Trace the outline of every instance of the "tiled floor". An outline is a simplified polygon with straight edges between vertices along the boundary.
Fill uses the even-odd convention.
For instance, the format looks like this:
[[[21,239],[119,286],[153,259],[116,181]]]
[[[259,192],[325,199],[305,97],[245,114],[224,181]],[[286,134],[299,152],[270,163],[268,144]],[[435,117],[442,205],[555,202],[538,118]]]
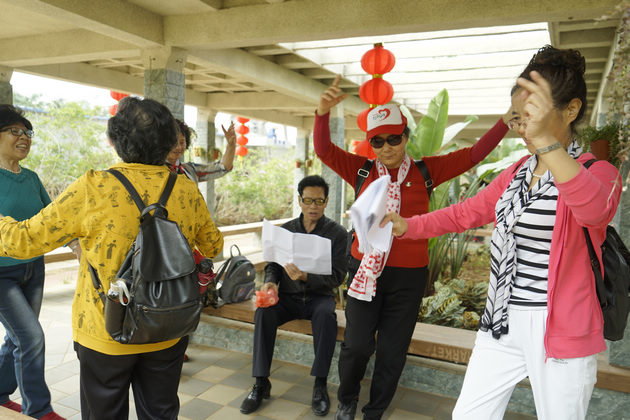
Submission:
[[[273,419],[277,420],[316,419],[310,408],[313,380],[307,367],[274,360],[271,378],[272,385],[271,398],[265,401],[257,412],[251,415],[244,415],[239,412],[239,408],[253,382],[251,375],[251,355],[192,344],[187,352],[191,360],[184,364],[179,390],[181,406],[179,419],[185,420],[218,419],[222,420],[243,419]],[[72,280],[77,272],[69,271],[48,274],[40,320],[46,334],[46,379],[52,394],[54,410],[63,416],[73,420],[80,419],[78,363],[72,346],[71,331],[71,305],[74,288]],[[455,400],[400,387],[390,408],[383,419],[392,420],[412,420],[449,419]],[[325,418],[333,419],[336,406],[336,386],[329,385],[332,411]],[[365,404],[369,383],[365,380],[359,405]],[[505,419],[532,419],[525,416],[506,415]],[[136,419],[132,404],[130,419]],[[20,402],[19,392],[11,398]]]

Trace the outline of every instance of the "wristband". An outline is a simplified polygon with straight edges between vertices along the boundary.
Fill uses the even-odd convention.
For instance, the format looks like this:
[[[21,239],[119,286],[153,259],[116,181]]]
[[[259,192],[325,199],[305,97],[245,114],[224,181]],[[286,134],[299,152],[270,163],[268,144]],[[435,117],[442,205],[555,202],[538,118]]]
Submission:
[[[557,142],[552,144],[535,150],[536,154],[541,155],[557,149],[562,147],[562,144],[559,142]]]

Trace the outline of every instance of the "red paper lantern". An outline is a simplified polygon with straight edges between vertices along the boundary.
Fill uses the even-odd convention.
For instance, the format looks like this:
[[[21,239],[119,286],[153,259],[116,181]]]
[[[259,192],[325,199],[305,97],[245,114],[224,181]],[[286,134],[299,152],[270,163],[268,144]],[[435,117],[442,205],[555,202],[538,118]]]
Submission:
[[[250,130],[249,127],[248,127],[244,125],[240,125],[236,130],[236,132],[242,135],[248,134]]]
[[[110,96],[117,101],[119,101],[123,98],[127,96],[129,96],[129,94],[127,94],[119,92],[114,91],[110,91]]]
[[[248,150],[246,147],[242,146],[238,146],[236,150],[236,154],[241,157],[243,157],[248,154]]]
[[[374,44],[374,48],[366,52],[361,59],[361,65],[365,72],[372,75],[377,74],[382,75],[392,70],[395,64],[395,57],[389,50],[385,49],[381,43]]]
[[[242,124],[244,124],[250,121],[250,119],[245,117],[237,117],[237,121]]]
[[[367,115],[372,108],[367,108],[359,113],[357,117],[357,124],[360,130],[367,132]]]
[[[245,146],[248,142],[248,138],[244,136],[239,136],[236,141],[237,144],[241,146]]]
[[[393,97],[394,92],[391,84],[381,78],[374,78],[362,84],[359,91],[359,95],[362,100],[368,104],[381,105],[388,103]]]
[[[368,140],[364,140],[362,141],[357,141],[353,142],[353,153],[357,154],[357,155],[365,157],[369,159],[376,159],[376,155],[373,150]]]
[[[109,107],[109,111],[110,115],[114,116],[116,114],[117,110],[117,108],[118,104],[114,104]]]

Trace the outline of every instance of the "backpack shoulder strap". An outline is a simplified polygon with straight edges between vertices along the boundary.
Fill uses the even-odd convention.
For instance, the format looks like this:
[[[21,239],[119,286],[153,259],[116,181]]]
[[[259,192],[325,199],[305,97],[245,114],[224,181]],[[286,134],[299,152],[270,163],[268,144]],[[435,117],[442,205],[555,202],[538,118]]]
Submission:
[[[430,198],[433,188],[434,184],[426,164],[423,160],[414,160],[415,164],[418,169],[423,177],[425,181],[425,186],[427,190],[428,195]]]
[[[589,169],[591,165],[597,161],[596,159],[591,159],[587,161],[582,165],[587,169]]]
[[[583,232],[585,237],[588,250],[590,258],[591,265],[595,280],[598,299],[602,306],[606,303],[603,297],[606,293],[605,285],[601,273],[601,266],[596,254],[590,235],[587,228],[583,226]]]
[[[355,201],[358,196],[362,186],[368,176],[372,166],[373,166],[373,160],[367,159],[364,164],[357,172],[357,176],[354,190],[355,192]]]
[[[158,203],[164,207],[165,207],[168,200],[172,191],[176,181],[177,181],[177,174],[173,172],[170,172],[166,184],[162,193],[158,201]]]
[[[141,213],[146,206],[134,187],[131,183],[123,174],[118,171],[114,169],[109,169],[106,171],[115,176],[123,185],[127,190],[133,200]]]

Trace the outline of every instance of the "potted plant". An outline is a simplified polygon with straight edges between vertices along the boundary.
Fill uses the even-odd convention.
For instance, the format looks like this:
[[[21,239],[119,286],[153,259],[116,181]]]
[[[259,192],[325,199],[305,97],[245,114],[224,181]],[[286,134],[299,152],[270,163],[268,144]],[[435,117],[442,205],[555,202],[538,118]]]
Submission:
[[[598,160],[606,160],[618,168],[620,164],[619,153],[622,148],[619,139],[619,134],[620,124],[617,122],[611,122],[599,128],[588,126],[583,129],[579,135],[581,141],[584,149],[593,153]]]

